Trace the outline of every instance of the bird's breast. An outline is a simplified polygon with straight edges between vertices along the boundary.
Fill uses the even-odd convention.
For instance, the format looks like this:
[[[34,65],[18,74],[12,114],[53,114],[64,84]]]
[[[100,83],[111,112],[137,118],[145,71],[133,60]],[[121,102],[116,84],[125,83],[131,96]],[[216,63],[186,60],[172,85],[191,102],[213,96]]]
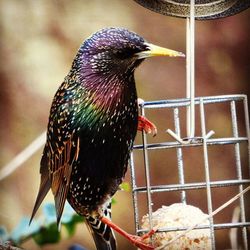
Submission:
[[[117,191],[127,169],[127,167],[129,156],[137,130],[138,116],[138,110],[136,98],[134,101],[124,102],[111,112],[105,116],[95,121],[91,127],[86,126],[79,131],[80,139],[80,150],[78,158],[73,167],[71,180],[70,195],[69,199],[71,204],[76,207],[82,209],[82,212],[78,211],[83,214],[87,211],[95,210],[99,206],[104,203]]]

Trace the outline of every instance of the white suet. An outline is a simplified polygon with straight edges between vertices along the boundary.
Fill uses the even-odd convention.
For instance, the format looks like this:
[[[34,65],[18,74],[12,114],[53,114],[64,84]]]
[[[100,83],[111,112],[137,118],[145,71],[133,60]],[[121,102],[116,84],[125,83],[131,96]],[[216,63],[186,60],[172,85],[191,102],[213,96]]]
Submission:
[[[199,208],[193,206],[180,203],[176,203],[169,206],[163,206],[156,211],[152,213],[152,227],[162,228],[189,227],[202,220],[207,214],[203,213]],[[182,249],[189,250],[208,250],[212,249],[211,239],[210,234],[210,229],[194,229],[186,234],[182,237],[171,244],[165,247],[164,250],[178,250]],[[155,247],[159,247],[164,245],[172,239],[184,231],[172,231],[170,232],[163,232],[155,233],[152,237],[152,242]],[[145,215],[142,219],[142,229],[149,229],[149,216]],[[208,219],[203,222],[203,225],[209,225]],[[144,241],[149,242],[149,238]]]

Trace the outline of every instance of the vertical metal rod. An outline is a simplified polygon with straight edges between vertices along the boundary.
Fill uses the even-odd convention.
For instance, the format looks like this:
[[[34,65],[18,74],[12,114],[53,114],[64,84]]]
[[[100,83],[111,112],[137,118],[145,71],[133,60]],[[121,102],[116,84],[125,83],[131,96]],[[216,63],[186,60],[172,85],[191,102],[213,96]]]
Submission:
[[[231,101],[231,116],[232,122],[233,136],[236,138],[238,138],[239,134],[238,133],[237,116],[236,107],[235,101]],[[237,178],[238,180],[242,180],[242,175],[240,153],[240,147],[239,143],[237,143],[234,145],[235,151],[236,168],[237,174]],[[245,223],[246,222],[245,209],[244,198],[242,195],[240,198],[241,222]],[[247,235],[247,231],[246,227],[243,227],[242,230],[243,241],[244,245],[244,249],[248,250]],[[239,192],[242,192],[243,190],[243,186],[241,183],[239,186]]]
[[[202,132],[203,146],[204,163],[205,171],[206,188],[207,196],[207,200],[208,210],[208,214],[211,215],[213,211],[211,193],[211,186],[209,168],[208,154],[207,141],[206,127],[205,120],[205,116],[203,99],[201,97],[200,99],[200,107],[201,127]],[[212,249],[214,250],[216,249],[215,245],[215,241],[214,226],[213,217],[211,217],[209,218],[210,226],[210,232],[212,244]]]
[[[184,166],[183,161],[182,148],[180,147],[178,148],[177,149],[177,160],[178,170],[179,182],[180,184],[184,184],[185,183],[184,174]],[[181,136],[180,127],[179,110],[178,108],[175,108],[173,109],[174,113],[174,118],[175,132],[179,137]],[[186,204],[186,193],[183,189],[183,191],[181,191],[181,202],[185,204]]]
[[[186,19],[186,98],[190,98],[190,75],[191,71],[190,58],[190,23],[190,19],[188,16]],[[190,110],[190,106],[187,106],[187,117],[186,117],[188,122],[187,125],[187,134],[189,133],[189,129],[190,123],[189,122],[190,117],[189,114]]]
[[[187,130],[187,137],[192,138],[194,137],[195,133],[195,103],[194,99],[195,95],[195,2],[194,0],[190,0],[190,18],[186,18],[186,55],[187,53],[186,62],[186,94],[187,98],[190,98],[190,104],[187,108],[187,115],[186,113],[187,119],[187,126],[186,124]]]
[[[244,99],[244,111],[245,119],[246,133],[248,140],[248,159],[249,173],[250,175],[250,125],[249,118],[248,103],[247,96],[245,96]]]
[[[130,169],[131,177],[132,191],[133,203],[134,211],[135,225],[136,233],[138,232],[139,228],[139,216],[138,203],[137,192],[135,190],[137,186],[136,185],[136,179],[135,168],[134,161],[133,152],[131,152],[130,157]]]
[[[142,132],[143,148],[144,162],[145,168],[146,184],[147,196],[148,206],[149,224],[151,230],[153,226],[152,223],[152,205],[151,188],[150,176],[149,163],[148,157],[147,142],[147,137],[145,132],[143,130]],[[142,116],[145,116],[145,111],[144,107],[141,107],[141,112]]]

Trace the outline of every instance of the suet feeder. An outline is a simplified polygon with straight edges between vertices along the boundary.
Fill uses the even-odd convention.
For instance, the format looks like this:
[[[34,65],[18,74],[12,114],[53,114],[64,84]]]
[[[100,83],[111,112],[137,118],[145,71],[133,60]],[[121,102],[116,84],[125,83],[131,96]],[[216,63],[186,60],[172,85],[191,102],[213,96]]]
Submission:
[[[243,94],[199,97],[195,97],[195,21],[223,18],[234,15],[250,7],[250,1],[221,0],[217,1],[209,0],[134,0],[139,4],[151,10],[164,15],[175,17],[186,18],[186,98],[145,102],[140,105],[141,115],[154,111],[163,110],[172,114],[172,130],[166,126],[166,141],[159,141],[155,143],[148,143],[147,135],[142,132],[142,142],[134,146],[130,161],[133,199],[135,220],[135,226],[137,234],[141,234],[150,230],[155,226],[155,210],[160,207],[169,204],[167,200],[168,194],[175,193],[177,198],[176,203],[189,204],[191,192],[198,192],[202,202],[206,203],[206,211],[208,222],[202,221],[192,227],[196,230],[209,229],[210,247],[207,249],[218,249],[217,242],[223,230],[234,249],[240,246],[245,250],[249,249],[250,235],[249,237],[250,220],[247,210],[247,199],[248,193],[239,195],[245,188],[250,186],[250,145],[249,116],[247,96]],[[168,183],[168,175],[162,183],[155,183],[152,173],[154,166],[150,165],[153,152],[162,151],[167,155],[171,149],[176,155],[176,162],[175,166],[178,177],[176,183]],[[227,119],[231,121],[231,130],[226,136],[222,136],[214,129],[210,129],[211,125],[206,118],[213,110],[220,110],[221,106],[229,111]],[[214,212],[224,202],[228,202],[224,198],[218,199],[217,191],[222,189],[225,193],[233,188],[240,198],[229,208],[233,219],[229,221],[218,220]],[[231,147],[234,161],[232,165],[230,178],[213,177],[214,168],[219,168],[221,160],[227,159],[227,155],[214,159],[214,149],[223,152],[223,148]],[[187,162],[186,151],[199,148],[196,167],[202,168],[201,172],[194,168],[192,174],[187,176],[186,169]],[[186,230],[190,230],[190,225],[175,226],[176,224],[159,225],[157,234],[176,232],[181,234]],[[136,158],[138,154],[142,154],[144,159],[143,169],[145,173],[143,182],[138,180],[142,178],[137,165]],[[166,240],[155,249],[173,249],[171,244],[167,244]],[[148,228],[142,225],[141,218],[146,215]],[[203,173],[203,179],[195,178],[197,171]],[[244,123],[244,127],[238,125],[239,115]],[[185,136],[181,131],[184,122],[186,129]],[[147,205],[146,211],[142,209],[146,199]],[[160,197],[164,197],[161,205],[159,205]],[[243,154],[248,155],[248,159],[243,159]],[[240,216],[235,219],[236,210]],[[156,235],[150,239],[154,241]],[[197,249],[192,247],[184,249]],[[155,207],[155,199],[158,206]]]

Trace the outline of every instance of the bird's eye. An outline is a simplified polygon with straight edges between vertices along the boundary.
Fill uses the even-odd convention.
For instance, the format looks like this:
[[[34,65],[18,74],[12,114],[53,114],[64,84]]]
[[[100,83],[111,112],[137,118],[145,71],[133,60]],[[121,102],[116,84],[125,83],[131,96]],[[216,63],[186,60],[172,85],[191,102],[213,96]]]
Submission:
[[[140,49],[136,47],[131,47],[127,48],[122,48],[117,50],[113,50],[114,55],[115,53],[116,58],[123,60],[134,57],[135,54],[141,51],[140,50]]]
[[[138,52],[137,51],[136,49],[127,48],[129,49],[124,49],[115,51],[115,53],[116,57],[122,60],[123,60],[133,57],[134,54]]]

